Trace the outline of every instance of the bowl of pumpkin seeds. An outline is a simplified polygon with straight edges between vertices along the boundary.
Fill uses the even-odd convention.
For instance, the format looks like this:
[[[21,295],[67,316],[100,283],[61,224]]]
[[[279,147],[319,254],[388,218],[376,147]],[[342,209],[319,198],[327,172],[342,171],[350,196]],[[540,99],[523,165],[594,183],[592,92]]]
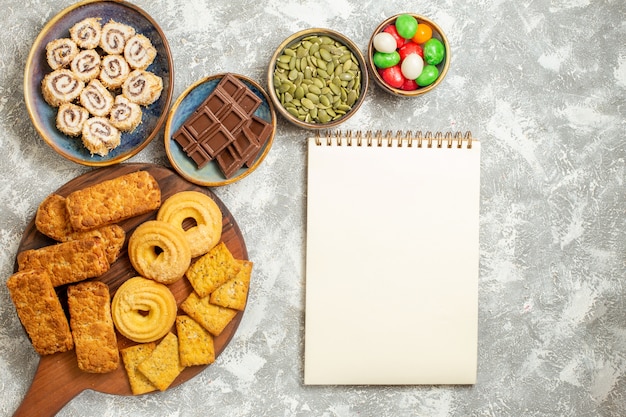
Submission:
[[[278,112],[287,120],[297,126],[310,129],[323,129],[333,127],[347,120],[356,112],[363,102],[368,85],[368,74],[364,58],[358,47],[347,37],[333,30],[320,28],[311,28],[294,33],[281,43],[271,58],[268,70],[268,93]]]

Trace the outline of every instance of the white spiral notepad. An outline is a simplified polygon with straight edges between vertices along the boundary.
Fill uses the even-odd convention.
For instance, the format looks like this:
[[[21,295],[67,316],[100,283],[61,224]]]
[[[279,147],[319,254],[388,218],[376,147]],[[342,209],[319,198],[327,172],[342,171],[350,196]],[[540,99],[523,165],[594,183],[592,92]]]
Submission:
[[[304,384],[355,384],[474,384],[477,372],[477,335],[479,240],[480,143],[468,134],[401,132],[396,133],[339,132],[308,139],[305,337],[304,366]]]

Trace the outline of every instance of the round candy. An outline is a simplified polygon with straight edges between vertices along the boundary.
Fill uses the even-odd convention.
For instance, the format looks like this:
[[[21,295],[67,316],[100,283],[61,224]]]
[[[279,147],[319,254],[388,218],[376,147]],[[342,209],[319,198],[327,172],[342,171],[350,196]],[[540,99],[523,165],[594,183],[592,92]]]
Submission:
[[[423,58],[423,50],[422,46],[412,41],[408,41],[401,47],[398,50],[401,60],[404,60],[409,54],[413,54],[413,53],[417,54],[421,57]]]
[[[424,59],[427,64],[436,65],[440,63],[443,59],[445,54],[445,48],[441,41],[435,38],[432,38],[426,42],[423,47],[424,53]]]
[[[390,53],[378,52],[378,51],[374,53],[373,58],[374,65],[379,68],[388,68],[394,66],[400,62],[400,56],[398,52],[394,50],[394,51]]]
[[[380,52],[387,53],[394,52],[397,48],[397,43],[395,38],[389,33],[385,32],[381,32],[376,35],[373,39],[373,45],[376,50]]]
[[[439,72],[436,66],[432,65],[425,65],[419,77],[415,80],[418,85],[422,87],[428,86],[434,82],[439,76]]]
[[[412,38],[412,39],[415,43],[422,44],[432,38],[432,29],[428,24],[424,23],[419,23],[415,34]]]
[[[400,88],[404,84],[405,80],[406,80],[402,74],[401,70],[400,65],[396,65],[382,70],[381,75],[385,83],[392,87],[396,88]]]
[[[419,87],[415,81],[416,80],[407,79],[400,88],[401,89],[407,91],[412,91],[418,89]]]
[[[419,55],[415,54],[410,54],[402,61],[401,66],[402,75],[408,79],[413,80],[419,77],[422,72],[424,65],[423,59]]]
[[[396,18],[395,26],[399,35],[405,39],[411,39],[415,35],[418,25],[417,20],[412,16],[408,14],[402,14]]]
[[[397,45],[397,48],[399,48],[407,41],[399,35],[395,26],[395,25],[391,24],[393,25],[389,25],[383,29],[383,32],[388,33],[392,35],[396,41]]]

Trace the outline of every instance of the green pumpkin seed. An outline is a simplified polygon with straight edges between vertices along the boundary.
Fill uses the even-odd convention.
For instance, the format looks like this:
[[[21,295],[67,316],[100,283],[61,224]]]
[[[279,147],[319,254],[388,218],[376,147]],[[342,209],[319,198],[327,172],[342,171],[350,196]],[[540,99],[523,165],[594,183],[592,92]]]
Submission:
[[[314,103],[309,99],[308,98],[305,98],[301,99],[301,102],[304,107],[308,109],[311,109],[315,107]]]

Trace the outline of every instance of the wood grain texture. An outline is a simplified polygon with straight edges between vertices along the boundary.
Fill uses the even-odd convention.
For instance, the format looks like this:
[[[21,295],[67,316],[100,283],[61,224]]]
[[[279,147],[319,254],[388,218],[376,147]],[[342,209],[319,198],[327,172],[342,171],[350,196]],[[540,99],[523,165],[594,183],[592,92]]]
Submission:
[[[105,374],[91,374],[79,371],[74,351],[41,357],[37,370],[31,385],[19,408],[15,412],[14,416],[53,416],[69,401],[81,392],[87,389],[105,393],[123,395],[132,395],[126,374],[122,362],[116,371]],[[223,225],[222,240],[237,259],[248,259],[247,249],[239,228],[231,214],[221,201],[207,188],[200,187],[187,181],[168,168],[150,164],[127,163],[91,171],[72,180],[55,192],[65,197],[71,192],[102,181],[139,170],[146,170],[155,177],[161,187],[162,201],[180,191],[193,190],[202,192],[213,198],[221,209],[223,216]],[[119,259],[112,265],[109,271],[97,279],[109,285],[112,298],[119,286],[129,278],[137,275],[131,265],[127,255],[127,242],[132,232],[140,223],[156,218],[156,211],[118,223],[126,232],[126,241]],[[34,219],[28,224],[17,252],[56,243],[38,232],[35,227]],[[220,335],[214,339],[216,356],[223,351],[235,333],[243,315],[241,310]],[[169,286],[179,306],[182,302],[193,290],[188,281],[184,278]],[[187,367],[176,379],[170,387],[179,385],[189,380],[206,368],[206,366]],[[66,311],[66,286],[57,288],[57,292]],[[135,344],[117,333],[119,347],[123,348]]]

